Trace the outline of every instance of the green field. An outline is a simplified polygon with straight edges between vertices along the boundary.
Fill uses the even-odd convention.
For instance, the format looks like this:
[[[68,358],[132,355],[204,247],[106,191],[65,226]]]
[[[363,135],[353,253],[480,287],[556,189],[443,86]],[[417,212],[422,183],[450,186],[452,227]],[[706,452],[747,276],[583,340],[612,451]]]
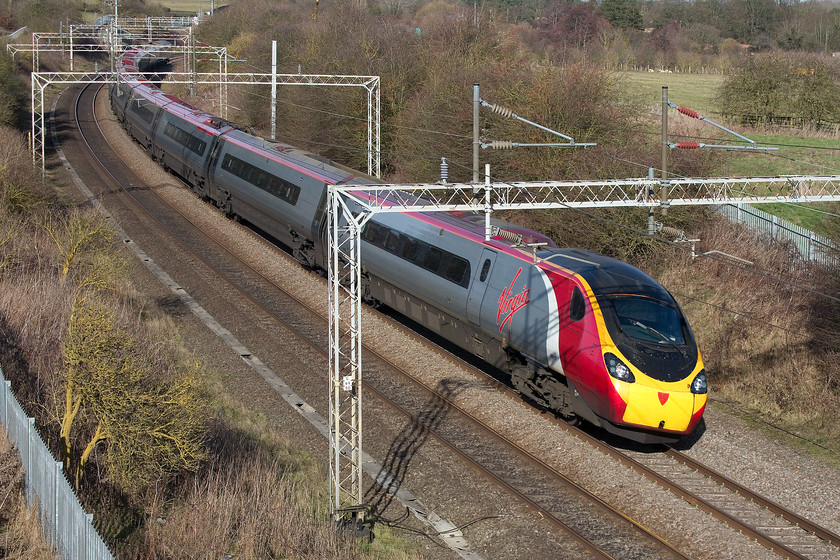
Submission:
[[[724,76],[717,74],[692,74],[645,72],[619,72],[619,77],[624,80],[632,87],[638,88],[638,92],[645,101],[649,100],[651,104],[662,104],[662,87],[668,87],[668,97],[670,101],[678,105],[684,106],[714,120],[716,112],[716,105],[714,101],[718,89],[724,80]]]
[[[182,15],[194,15],[200,12],[203,13],[210,11],[211,4],[210,0],[167,0],[165,1],[151,2],[169,9],[171,13]],[[224,5],[230,4],[225,0],[213,0],[213,8],[216,9]]]
[[[836,130],[809,130],[793,129],[755,130],[724,122],[721,116],[717,113],[715,99],[718,89],[725,79],[723,75],[650,73],[640,72],[623,72],[619,74],[629,87],[638,88],[638,94],[652,106],[662,104],[662,86],[668,86],[668,99],[675,104],[684,106],[755,141],[760,146],[777,148],[771,151],[755,151],[731,150],[726,163],[718,172],[719,176],[757,177],[762,176],[797,175],[840,175],[840,133]],[[762,209],[824,235],[833,235],[836,229],[833,225],[835,204],[794,205],[790,204],[761,205]],[[711,132],[711,136],[722,139],[721,144],[743,144],[734,137],[722,132]]]

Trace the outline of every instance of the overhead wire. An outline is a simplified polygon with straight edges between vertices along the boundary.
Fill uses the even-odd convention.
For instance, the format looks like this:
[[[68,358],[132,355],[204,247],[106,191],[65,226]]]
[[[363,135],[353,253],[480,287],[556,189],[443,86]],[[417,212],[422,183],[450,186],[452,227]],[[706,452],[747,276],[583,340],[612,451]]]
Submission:
[[[739,264],[715,255],[701,255],[701,256],[760,276],[787,286],[792,289],[798,289],[840,303],[840,298],[820,291],[773,275],[765,271]],[[589,217],[629,231],[643,237],[651,238],[657,242],[666,244],[683,251],[692,251],[682,244],[670,241],[608,218],[575,207],[567,206],[568,209],[577,211]],[[760,318],[745,310],[738,310],[722,307],[718,305],[684,293],[677,293],[682,297],[698,302],[710,307],[744,317],[750,320],[790,334],[797,334],[795,331],[774,323],[766,318]],[[282,135],[290,141],[357,152],[368,150],[347,145],[314,141],[303,138]],[[279,99],[279,102],[290,106],[324,114],[352,120],[366,120],[354,116],[311,107]],[[393,156],[432,160],[439,160],[440,156],[387,151],[383,149],[380,153]],[[395,128],[459,138],[470,138],[470,136],[396,125]],[[609,158],[630,165],[662,172],[658,168],[606,153]],[[821,339],[813,340],[829,347],[840,349],[840,344]],[[472,168],[448,158],[449,164],[472,172]],[[270,97],[254,92],[247,93],[266,99]],[[800,163],[809,163],[771,154],[775,157],[779,157]],[[836,169],[831,167],[812,164],[817,167],[823,167],[827,169]],[[836,213],[822,212],[836,217]],[[795,147],[811,148],[813,147],[800,145]],[[497,181],[503,185],[506,181]],[[679,177],[678,173],[672,176]]]
[[[366,118],[326,110],[299,104],[289,101],[278,99],[277,102],[288,106],[309,110],[308,111],[344,118],[350,120],[366,122]],[[446,132],[399,125],[391,125],[394,129],[399,129],[451,137],[467,139],[472,137],[468,135],[464,135]],[[253,91],[247,91],[246,94],[254,97],[258,97],[262,99],[270,99],[270,97]]]

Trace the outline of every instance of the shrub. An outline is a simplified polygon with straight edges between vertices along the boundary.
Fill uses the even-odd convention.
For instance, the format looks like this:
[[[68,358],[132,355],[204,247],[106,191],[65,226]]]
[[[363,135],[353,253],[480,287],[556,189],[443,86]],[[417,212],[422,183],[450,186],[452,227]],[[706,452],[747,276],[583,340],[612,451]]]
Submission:
[[[769,124],[818,125],[840,122],[840,68],[828,57],[796,53],[773,52],[768,54],[758,54],[751,57],[734,71],[733,75],[726,80],[718,95],[721,111],[726,116],[750,124]]]

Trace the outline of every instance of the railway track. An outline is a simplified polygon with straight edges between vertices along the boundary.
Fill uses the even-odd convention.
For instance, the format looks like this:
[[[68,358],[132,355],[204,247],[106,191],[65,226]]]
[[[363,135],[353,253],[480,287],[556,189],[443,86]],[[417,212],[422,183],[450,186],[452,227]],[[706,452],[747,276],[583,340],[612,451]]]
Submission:
[[[555,418],[554,422],[598,450],[637,472],[736,530],[785,558],[798,559],[840,560],[840,536],[761,495],[672,447],[666,446],[641,446],[642,450],[622,449],[623,442],[600,430],[586,430]],[[521,398],[511,388],[479,370],[474,370],[475,374],[481,376],[495,385],[496,389],[515,399]],[[448,350],[437,347],[438,353],[449,354]]]
[[[399,369],[387,369],[385,357],[375,356],[376,364],[369,364],[366,389],[412,424],[405,441],[392,443],[393,458],[398,458],[427,438],[434,438],[457,454],[473,468],[573,537],[582,553],[591,557],[666,558],[687,557],[668,544],[551,468],[458,407],[451,398],[459,391],[457,386],[429,388]],[[663,449],[656,453],[636,453],[617,449],[579,430],[576,435],[616,459],[783,556],[794,558],[839,558],[838,537],[759,497],[672,449]],[[254,304],[264,308],[266,314],[292,331],[326,362],[326,323],[321,312],[288,293],[230,252],[223,267],[213,266],[219,276],[224,278]],[[162,225],[176,238],[200,235],[212,238],[178,209],[170,206],[166,214],[181,216],[175,224]],[[210,267],[224,248],[224,240],[212,239],[213,256],[195,255]],[[267,286],[282,299],[254,297]],[[239,272],[244,266],[250,269],[247,278],[260,278],[255,285]],[[404,379],[398,390],[392,386],[396,375]],[[754,506],[747,507],[738,500],[749,500]],[[369,356],[377,355],[372,349],[365,349]],[[481,380],[487,381],[486,373],[480,372]],[[516,399],[520,398],[504,387]]]
[[[800,515],[768,499],[673,448],[663,447],[658,453],[620,452],[625,457],[620,460],[721,521],[728,524],[784,557],[810,559],[840,559],[840,536],[823,528]]]
[[[554,422],[598,450],[637,472],[736,530],[785,558],[840,560],[840,536],[825,528],[757,493],[672,447],[666,446],[641,446],[642,450],[621,449],[627,443],[599,430],[589,430],[571,425],[560,419],[554,418]],[[513,389],[478,368],[471,368],[474,374],[493,384],[496,389],[514,399],[522,398]],[[451,354],[450,350],[428,343],[436,351],[443,355]]]
[[[612,436],[599,430],[588,430],[574,426],[555,418],[554,422],[598,450],[642,475],[784,558],[799,559],[840,560],[840,536],[763,496],[670,446],[644,446],[642,450],[622,449],[623,441],[613,440],[615,446],[609,443]],[[507,393],[512,399],[520,399],[519,395],[509,387],[475,367],[474,374],[493,384],[497,390]],[[435,345],[435,350],[443,355],[451,352]]]
[[[491,481],[569,537],[568,553],[576,557],[607,558],[688,558],[669,544],[582,488],[457,406],[447,396],[447,388],[429,389],[406,372],[389,363],[388,359],[370,348],[366,348],[368,371],[364,388],[393,410],[398,411],[412,427],[404,433],[403,439],[391,445],[392,458],[399,458],[430,436],[457,455],[477,473]],[[322,313],[272,281],[235,254],[226,250],[224,241],[194,223],[188,215],[161,198],[156,203],[167,207],[164,213],[148,207],[148,203],[127,189],[125,194],[161,228],[165,229],[185,249],[194,250],[194,257],[227,281],[233,290],[269,315],[297,337],[296,347],[311,357],[316,355],[323,363],[323,371],[327,370],[327,322]],[[93,149],[105,170],[113,164],[101,150]],[[211,257],[193,249],[194,244],[212,246]],[[197,237],[207,238],[207,242],[180,242]],[[270,286],[271,297],[255,297],[256,293],[267,293]],[[397,377],[403,381],[399,388],[392,385]],[[412,382],[412,391],[405,391],[405,382]],[[166,217],[179,215],[177,222]],[[395,461],[386,458],[386,464],[394,465]],[[423,434],[418,440],[413,434]],[[227,253],[220,260],[219,253]],[[240,274],[244,268],[249,274]]]
[[[388,359],[367,347],[368,365],[367,390],[392,409],[400,412],[413,427],[402,441],[392,445],[393,457],[403,457],[406,452],[405,446],[414,446],[427,437],[431,437],[461,457],[475,471],[504,489],[570,537],[569,551],[575,556],[598,558],[635,557],[687,558],[668,544],[581,488],[459,408],[446,398],[445,391],[432,392],[405,372],[388,364]],[[204,236],[210,241],[201,245],[213,246],[211,257],[196,250],[193,256],[226,280],[232,288],[298,337],[297,347],[310,356],[318,356],[327,370],[326,320],[320,312],[274,283],[236,255],[227,251],[219,266],[219,252],[226,252],[224,241],[203,230],[185,214],[161,198],[156,202],[167,207],[166,213],[150,210],[146,203],[128,189],[125,194],[176,240]],[[409,392],[388,386],[396,377],[413,381],[413,391]],[[269,298],[257,298],[252,294],[265,292],[270,285],[272,294],[282,294],[282,301],[276,302],[276,295]],[[106,170],[112,163],[96,149],[97,156]],[[248,269],[247,278],[258,278],[257,283],[243,283],[242,269]],[[413,433],[425,434],[418,441],[411,437]],[[180,216],[176,223],[164,216]],[[196,244],[180,242],[183,248]],[[394,395],[402,396],[398,403]]]

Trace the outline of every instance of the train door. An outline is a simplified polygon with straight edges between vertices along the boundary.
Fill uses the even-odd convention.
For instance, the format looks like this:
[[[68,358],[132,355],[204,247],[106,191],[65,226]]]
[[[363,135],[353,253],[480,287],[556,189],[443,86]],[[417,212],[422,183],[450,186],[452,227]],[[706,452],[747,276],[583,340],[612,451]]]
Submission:
[[[604,410],[594,406],[596,402],[603,407],[603,399],[607,389],[601,386],[602,380],[598,373],[600,371],[595,362],[602,360],[597,334],[592,332],[592,315],[585,292],[574,282],[569,282],[565,291],[567,307],[560,310],[561,317],[560,356],[567,373],[574,381],[575,386],[589,405],[597,410]]]
[[[562,331],[561,338],[564,342],[561,352],[566,355],[564,362],[575,359],[579,351],[584,329],[584,319],[587,311],[584,294],[574,282],[564,282],[562,295],[558,300],[558,310],[560,317],[560,323]]]
[[[467,307],[467,316],[469,321],[480,326],[480,317],[481,305],[487,288],[489,283],[490,274],[494,265],[497,253],[494,251],[484,248],[479,262],[478,273],[474,280],[468,296]]]
[[[224,182],[219,179],[221,165],[220,162],[227,141],[220,135],[213,144],[208,158],[206,162],[206,174],[208,191],[207,193],[211,200],[220,208],[222,208],[229,195],[224,190]]]

